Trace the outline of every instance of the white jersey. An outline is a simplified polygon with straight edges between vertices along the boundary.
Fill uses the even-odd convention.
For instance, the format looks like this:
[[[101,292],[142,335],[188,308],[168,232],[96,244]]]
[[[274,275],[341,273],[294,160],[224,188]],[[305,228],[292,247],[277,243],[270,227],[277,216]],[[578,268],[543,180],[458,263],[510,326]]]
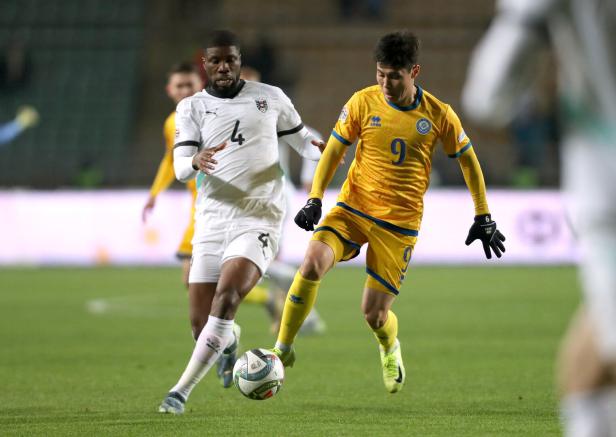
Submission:
[[[497,4],[497,15],[487,33],[478,46],[471,61],[463,96],[463,102],[467,115],[479,121],[503,125],[509,122],[515,114],[519,96],[526,90],[535,73],[537,53],[547,44],[546,32],[550,35],[559,61],[560,94],[565,128],[591,136],[602,135],[614,138],[616,133],[616,4],[613,0],[500,0]]]
[[[204,177],[199,185],[195,218],[196,222],[194,244],[211,230],[219,230],[234,221],[239,225],[259,225],[279,229],[285,212],[284,186],[283,175],[279,161],[278,140],[281,136],[302,155],[318,160],[319,154],[317,148],[309,144],[312,138],[303,126],[300,117],[290,100],[279,88],[256,82],[246,81],[238,93],[233,98],[220,98],[203,91],[181,101],[177,106],[174,164],[177,177],[182,181],[194,177],[198,172],[192,168],[192,156],[203,148],[213,148],[227,141],[226,148],[216,153],[214,157],[218,162],[211,174]]]

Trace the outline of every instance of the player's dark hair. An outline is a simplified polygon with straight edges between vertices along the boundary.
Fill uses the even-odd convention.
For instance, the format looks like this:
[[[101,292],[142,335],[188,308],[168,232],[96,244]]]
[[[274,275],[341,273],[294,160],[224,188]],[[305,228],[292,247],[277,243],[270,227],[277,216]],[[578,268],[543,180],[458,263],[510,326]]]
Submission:
[[[189,62],[181,62],[173,65],[169,70],[167,74],[168,77],[171,77],[172,75],[177,73],[190,74],[192,73],[199,74],[199,70],[193,63]]]
[[[410,69],[417,63],[420,44],[419,39],[410,31],[405,30],[387,34],[380,38],[374,50],[374,58],[376,62],[396,69],[405,68]]]
[[[240,49],[240,42],[238,36],[234,32],[227,30],[215,30],[210,32],[206,38],[204,48],[206,49],[212,47],[225,47],[234,46]]]

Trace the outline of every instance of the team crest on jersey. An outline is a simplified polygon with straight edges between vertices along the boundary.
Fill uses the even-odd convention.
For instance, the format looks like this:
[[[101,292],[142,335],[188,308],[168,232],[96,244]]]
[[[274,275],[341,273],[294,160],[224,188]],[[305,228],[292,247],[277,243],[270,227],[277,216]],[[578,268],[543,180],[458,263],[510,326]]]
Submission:
[[[432,123],[428,119],[424,118],[420,118],[416,123],[416,128],[418,132],[422,135],[425,135],[429,133],[432,127]]]
[[[341,111],[340,115],[339,116],[339,121],[344,122],[342,123],[346,122],[349,113],[348,112],[348,108],[345,106],[344,106]]]
[[[255,101],[257,109],[263,113],[265,113],[268,109],[268,104],[265,98],[259,98],[261,99],[256,99]]]

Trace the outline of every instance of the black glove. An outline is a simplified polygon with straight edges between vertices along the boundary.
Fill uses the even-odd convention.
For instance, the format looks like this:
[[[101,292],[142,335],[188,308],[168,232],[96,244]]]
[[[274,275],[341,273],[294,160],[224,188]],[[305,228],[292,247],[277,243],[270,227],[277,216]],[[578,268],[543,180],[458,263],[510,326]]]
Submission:
[[[305,206],[299,211],[295,217],[294,221],[299,227],[304,229],[308,231],[313,231],[315,226],[319,221],[321,217],[322,211],[322,201],[318,198],[310,198],[307,202]]]
[[[467,246],[477,239],[481,240],[485,254],[488,259],[492,259],[490,247],[499,259],[505,251],[505,247],[503,243],[505,240],[505,236],[497,229],[497,225],[495,221],[493,221],[490,214],[484,214],[482,215],[475,216],[473,225],[471,227],[467,238],[465,242]]]

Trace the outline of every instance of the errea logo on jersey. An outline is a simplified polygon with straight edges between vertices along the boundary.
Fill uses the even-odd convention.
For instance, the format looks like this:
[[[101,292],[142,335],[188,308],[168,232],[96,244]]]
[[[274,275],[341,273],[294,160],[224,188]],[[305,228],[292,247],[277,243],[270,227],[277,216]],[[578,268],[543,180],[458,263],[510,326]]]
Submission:
[[[420,118],[416,123],[416,128],[419,134],[424,135],[428,134],[432,128],[432,124],[429,119],[424,118]]]
[[[381,118],[378,116],[372,116],[370,119],[370,126],[375,127],[381,127]]]

